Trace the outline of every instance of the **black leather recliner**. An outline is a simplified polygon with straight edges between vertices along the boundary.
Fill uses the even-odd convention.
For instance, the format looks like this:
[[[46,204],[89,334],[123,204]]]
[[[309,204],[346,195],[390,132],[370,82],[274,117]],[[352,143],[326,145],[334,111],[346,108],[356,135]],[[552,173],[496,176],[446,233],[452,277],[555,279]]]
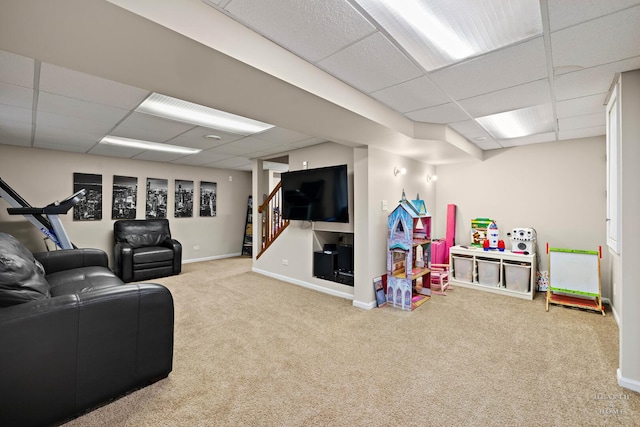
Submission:
[[[172,296],[168,289],[158,284],[125,284],[109,270],[107,254],[97,249],[72,249],[32,254],[12,236],[0,232],[0,426],[35,426],[55,424],[83,413],[129,392],[168,376],[172,369],[174,333],[174,308]]]
[[[182,247],[180,243],[171,237],[168,219],[148,219],[146,220],[119,220],[114,223],[114,272],[125,282],[139,281],[180,274],[181,270]]]

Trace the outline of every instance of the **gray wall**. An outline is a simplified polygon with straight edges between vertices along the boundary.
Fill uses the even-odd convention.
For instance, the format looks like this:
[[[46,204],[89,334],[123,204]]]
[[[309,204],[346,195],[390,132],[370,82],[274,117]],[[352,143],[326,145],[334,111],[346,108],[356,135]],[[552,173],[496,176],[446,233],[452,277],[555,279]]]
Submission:
[[[103,181],[103,219],[99,221],[73,221],[72,212],[60,216],[71,240],[77,247],[92,247],[101,249],[111,254],[113,246],[113,222],[111,215],[113,175],[138,177],[137,219],[145,217],[145,190],[147,177],[168,179],[168,217],[173,236],[183,244],[183,261],[189,261],[229,256],[240,253],[244,229],[247,199],[251,192],[251,172],[167,164],[73,153],[0,145],[0,176],[30,204],[39,207],[65,198],[73,193],[73,172],[101,174]],[[9,216],[5,208],[9,206],[3,199],[0,203],[0,231],[14,234],[33,251],[45,251],[43,235],[22,216]],[[174,218],[174,179],[194,181],[196,205],[193,218]],[[198,190],[200,181],[217,182],[217,217],[199,217]]]
[[[539,252],[539,270],[548,270],[548,261],[545,249],[546,242],[553,247],[588,250],[597,250],[600,245],[603,250],[602,270],[603,297],[610,297],[610,273],[605,234],[606,207],[605,178],[605,137],[588,138],[537,144],[487,151],[485,161],[442,166],[437,167],[438,178],[437,217],[446,219],[446,206],[450,203],[457,205],[456,226],[456,244],[469,244],[471,240],[471,220],[478,217],[487,217],[495,220],[499,228],[500,237],[510,249],[507,232],[516,227],[531,227],[537,231]],[[437,224],[438,234],[444,235],[446,223],[440,220]]]

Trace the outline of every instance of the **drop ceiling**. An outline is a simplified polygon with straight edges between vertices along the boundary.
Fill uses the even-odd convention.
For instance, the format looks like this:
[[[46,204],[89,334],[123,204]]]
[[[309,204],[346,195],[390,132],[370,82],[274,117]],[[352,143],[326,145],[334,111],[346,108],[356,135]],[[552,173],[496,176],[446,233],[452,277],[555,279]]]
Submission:
[[[640,68],[640,2],[617,0],[587,1],[547,0],[533,3],[540,16],[539,29],[523,39],[472,57],[429,69],[415,59],[354,0],[185,0],[181,2],[88,1],[64,0],[50,14],[59,14],[60,28],[40,17],[22,15],[33,10],[18,2],[0,5],[0,143],[13,145],[226,169],[251,170],[252,158],[270,159],[292,150],[329,141],[355,146],[371,145],[434,164],[481,157],[482,150],[605,135],[604,101],[616,73]],[[277,127],[254,135],[246,136],[147,115],[134,110],[154,91],[271,123]],[[479,118],[513,110],[529,118],[533,135],[503,139]],[[158,61],[208,65],[188,68],[194,83],[210,82],[211,87],[188,88],[189,79],[180,75],[180,69],[149,72],[143,61],[126,54],[144,43],[157,48]],[[98,144],[105,134],[202,149],[200,153],[190,155],[156,152]],[[120,30],[107,37],[91,31],[91,25],[115,26],[108,19],[120,22]],[[85,47],[77,34],[83,34],[94,44]],[[138,55],[153,62],[156,52]],[[497,3],[477,0],[468,4]],[[214,133],[221,139],[203,138]],[[22,37],[28,30],[32,40]]]

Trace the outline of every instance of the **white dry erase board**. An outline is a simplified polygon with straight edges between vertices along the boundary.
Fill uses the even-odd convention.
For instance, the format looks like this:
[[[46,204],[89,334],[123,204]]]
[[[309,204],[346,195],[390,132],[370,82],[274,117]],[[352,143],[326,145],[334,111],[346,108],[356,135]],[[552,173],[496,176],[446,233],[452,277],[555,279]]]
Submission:
[[[555,293],[567,294],[582,297],[599,298],[600,294],[600,257],[598,251],[589,251],[554,248],[549,248],[549,272],[550,290]]]

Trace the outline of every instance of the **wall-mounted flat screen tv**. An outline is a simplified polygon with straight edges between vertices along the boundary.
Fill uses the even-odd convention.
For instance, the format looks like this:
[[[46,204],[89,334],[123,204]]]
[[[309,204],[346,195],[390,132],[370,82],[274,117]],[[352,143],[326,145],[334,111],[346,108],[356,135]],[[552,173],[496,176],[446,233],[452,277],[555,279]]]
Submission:
[[[334,222],[349,223],[349,209],[347,165],[339,165],[327,167],[286,172],[281,174],[281,179],[283,199],[283,218],[291,220]]]

